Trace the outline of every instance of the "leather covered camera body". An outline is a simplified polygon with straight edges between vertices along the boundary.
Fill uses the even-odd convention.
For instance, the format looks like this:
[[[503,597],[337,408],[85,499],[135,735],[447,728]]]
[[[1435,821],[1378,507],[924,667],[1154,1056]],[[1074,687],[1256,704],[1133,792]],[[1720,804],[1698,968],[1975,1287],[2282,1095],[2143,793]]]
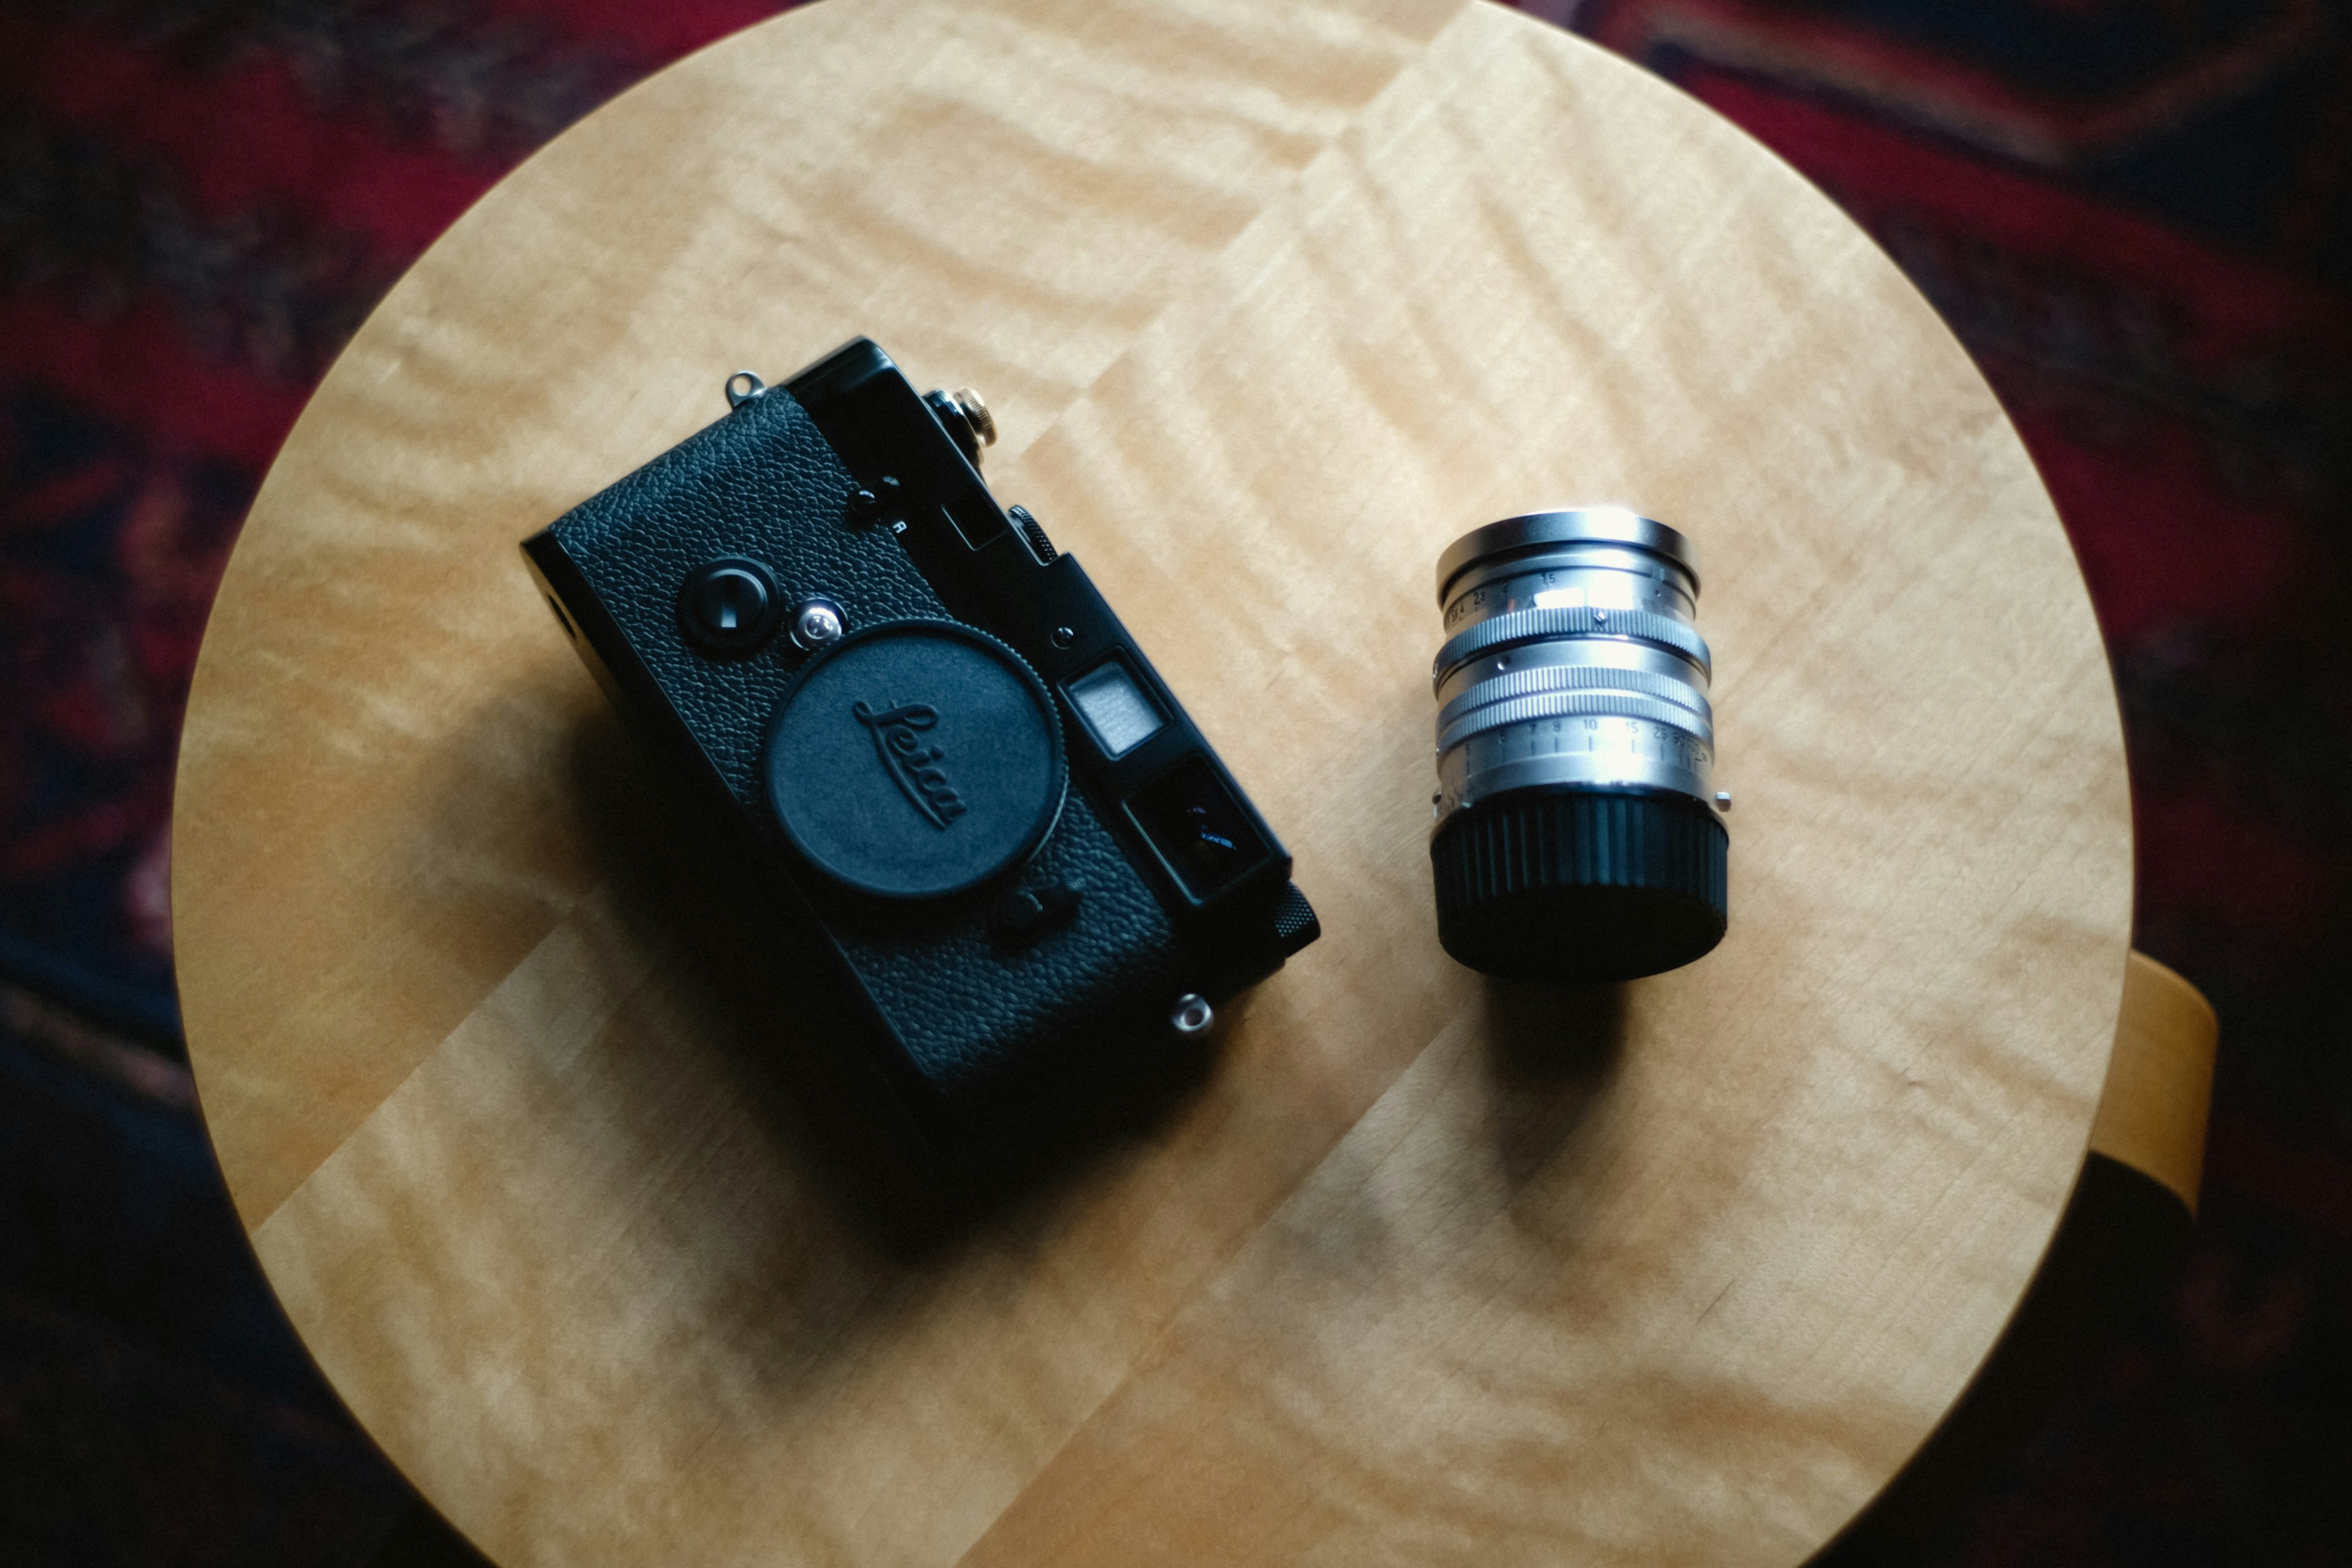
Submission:
[[[1002,509],[978,472],[989,416],[972,394],[920,395],[876,344],[860,338],[771,389],[745,372],[728,382],[730,413],[534,534],[523,552],[559,619],[604,689],[699,786],[872,1045],[877,1061],[933,1142],[950,1142],[1150,1040],[1206,1029],[1217,1005],[1270,973],[1319,933],[1313,910],[1290,879],[1291,858],[1085,573],[1023,508]]]

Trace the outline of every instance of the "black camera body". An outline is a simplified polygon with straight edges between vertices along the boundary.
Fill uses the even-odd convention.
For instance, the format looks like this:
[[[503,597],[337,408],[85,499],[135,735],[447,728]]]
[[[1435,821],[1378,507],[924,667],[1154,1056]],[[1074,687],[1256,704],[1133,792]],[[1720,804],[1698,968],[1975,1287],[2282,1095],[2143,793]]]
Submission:
[[[1001,510],[977,471],[987,416],[974,400],[919,395],[876,344],[860,338],[770,390],[744,373],[728,382],[730,413],[525,541],[524,556],[593,674],[701,787],[874,1044],[878,1063],[930,1138],[951,1142],[1124,1053],[1207,1026],[1214,1005],[1270,973],[1319,933],[1312,910],[1290,880],[1291,858],[1084,572],[1023,509]]]

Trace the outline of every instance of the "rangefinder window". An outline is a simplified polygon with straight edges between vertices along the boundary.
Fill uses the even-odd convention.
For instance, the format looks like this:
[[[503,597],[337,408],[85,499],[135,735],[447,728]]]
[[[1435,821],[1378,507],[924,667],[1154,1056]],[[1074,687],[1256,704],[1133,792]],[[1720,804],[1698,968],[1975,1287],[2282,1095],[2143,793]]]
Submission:
[[[1267,858],[1270,850],[1206,760],[1194,755],[1137,793],[1128,804],[1130,814],[1192,899],[1204,901],[1239,880]]]

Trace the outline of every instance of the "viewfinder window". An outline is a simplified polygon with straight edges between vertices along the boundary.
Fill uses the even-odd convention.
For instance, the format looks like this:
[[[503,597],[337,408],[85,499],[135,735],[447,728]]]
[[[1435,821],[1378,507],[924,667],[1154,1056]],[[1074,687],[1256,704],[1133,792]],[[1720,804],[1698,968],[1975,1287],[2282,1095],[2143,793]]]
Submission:
[[[1117,759],[1161,730],[1168,721],[1119,658],[1113,656],[1066,687],[1071,701],[1106,756]]]
[[[1130,813],[1194,899],[1204,901],[1265,861],[1271,853],[1232,794],[1204,759],[1196,753],[1137,793],[1128,803]]]
[[[957,532],[968,547],[977,551],[1008,531],[1006,521],[992,500],[984,494],[967,491],[958,495],[942,508]]]

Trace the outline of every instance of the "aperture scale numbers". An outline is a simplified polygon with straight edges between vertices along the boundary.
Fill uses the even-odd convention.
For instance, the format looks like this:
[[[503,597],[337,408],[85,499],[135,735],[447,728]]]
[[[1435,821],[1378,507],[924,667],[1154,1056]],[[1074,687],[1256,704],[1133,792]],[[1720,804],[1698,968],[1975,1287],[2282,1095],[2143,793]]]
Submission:
[[[1525,721],[1491,730],[1464,742],[1474,768],[1569,754],[1608,754],[1638,759],[1696,773],[1712,766],[1712,751],[1692,736],[1672,727],[1643,720],[1609,716],[1562,716]]]

